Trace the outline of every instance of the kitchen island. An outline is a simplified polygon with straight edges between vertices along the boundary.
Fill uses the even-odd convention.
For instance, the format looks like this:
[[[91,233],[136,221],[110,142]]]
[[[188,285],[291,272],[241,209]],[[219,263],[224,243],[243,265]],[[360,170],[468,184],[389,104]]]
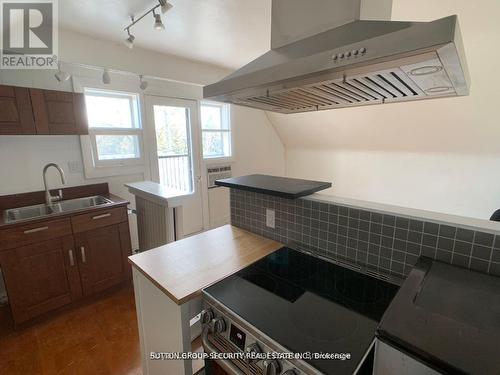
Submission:
[[[144,375],[167,374],[193,374],[192,362],[188,360],[154,360],[151,353],[189,352],[191,348],[192,335],[189,321],[201,312],[201,290],[257,261],[284,246],[277,242],[229,225],[221,227],[132,256],[128,259],[132,265],[137,314],[140,338],[142,366]]]

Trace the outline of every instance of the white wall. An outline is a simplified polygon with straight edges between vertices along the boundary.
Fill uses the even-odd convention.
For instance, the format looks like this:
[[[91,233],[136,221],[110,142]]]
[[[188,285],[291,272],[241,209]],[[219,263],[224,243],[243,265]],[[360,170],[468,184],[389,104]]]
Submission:
[[[471,96],[466,97],[362,107],[293,115],[268,114],[286,148],[287,175],[333,181],[334,187],[329,193],[341,196],[487,219],[495,209],[500,208],[500,129],[497,112],[500,77],[497,73],[499,54],[496,47],[500,36],[500,24],[497,19],[500,12],[500,2],[493,0],[474,2],[466,0],[394,0],[393,20],[427,21],[458,13],[472,82]]]
[[[205,84],[215,82],[231,72],[223,68],[156,52],[139,48],[128,49],[121,43],[115,43],[97,39],[70,30],[61,30],[59,34],[59,51],[61,60],[67,62],[92,65],[141,74],[148,75],[197,84]]]
[[[277,175],[284,175],[285,171],[285,149],[277,133],[270,122],[265,112],[237,106],[232,106],[232,112],[233,134],[235,147],[234,154],[235,161],[232,173],[236,176],[255,173]]]
[[[232,167],[233,176],[238,176],[257,173],[283,176],[285,172],[285,150],[283,145],[265,112],[237,106],[232,106],[231,111],[234,149]],[[207,191],[208,203],[210,214],[210,227],[216,227],[230,222],[230,214],[229,189],[220,187]],[[211,164],[208,160],[205,164],[205,168]]]

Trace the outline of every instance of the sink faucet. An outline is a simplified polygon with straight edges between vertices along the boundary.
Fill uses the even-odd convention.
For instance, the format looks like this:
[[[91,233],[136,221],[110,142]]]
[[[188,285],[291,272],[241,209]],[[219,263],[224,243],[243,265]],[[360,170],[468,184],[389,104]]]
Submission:
[[[56,164],[54,163],[49,163],[44,167],[43,172],[43,179],[45,190],[45,195],[46,205],[48,206],[52,206],[53,202],[56,202],[62,200],[62,191],[60,188],[59,193],[57,196],[52,196],[47,185],[46,173],[49,168],[52,167],[56,168],[59,172],[61,178],[62,184],[65,184],[65,179],[63,170]]]

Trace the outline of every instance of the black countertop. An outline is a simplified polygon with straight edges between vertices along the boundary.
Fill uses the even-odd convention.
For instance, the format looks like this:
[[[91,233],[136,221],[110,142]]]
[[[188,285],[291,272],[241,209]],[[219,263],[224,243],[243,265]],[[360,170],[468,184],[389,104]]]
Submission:
[[[376,333],[381,340],[420,359],[425,363],[441,372],[471,374],[500,374],[500,278],[495,277],[460,268],[426,258],[421,258],[404,283],[385,314]]]
[[[237,189],[260,193],[277,196],[290,199],[294,199],[312,194],[314,193],[331,187],[332,183],[291,178],[254,174],[255,175],[250,175],[214,181],[216,185]]]

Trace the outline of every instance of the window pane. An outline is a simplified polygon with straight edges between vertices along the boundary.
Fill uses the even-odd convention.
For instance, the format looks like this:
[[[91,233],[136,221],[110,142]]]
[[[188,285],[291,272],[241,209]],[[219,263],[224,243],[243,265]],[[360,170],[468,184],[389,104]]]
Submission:
[[[230,132],[203,132],[203,153],[204,157],[208,158],[219,157],[226,157],[231,156],[230,145]]]
[[[157,147],[159,172],[161,184],[175,189],[189,192],[193,191],[191,164],[191,159],[189,143],[189,113],[188,108],[159,105],[154,105],[154,112]]]
[[[158,156],[180,155],[184,155],[188,154],[188,129],[186,108],[180,107],[161,106],[155,105],[154,110],[155,123],[157,146]]]
[[[116,94],[116,96],[103,93],[101,95],[92,92],[85,95],[89,127],[94,128],[135,128],[139,127],[137,104],[137,98],[133,95],[124,95]]]
[[[227,124],[224,124],[222,113],[222,106],[217,106],[201,105],[201,113],[202,129],[211,129],[216,130],[223,129],[227,129]]]
[[[99,160],[131,159],[135,159],[140,158],[139,139],[137,135],[96,135],[96,141],[98,157]]]

